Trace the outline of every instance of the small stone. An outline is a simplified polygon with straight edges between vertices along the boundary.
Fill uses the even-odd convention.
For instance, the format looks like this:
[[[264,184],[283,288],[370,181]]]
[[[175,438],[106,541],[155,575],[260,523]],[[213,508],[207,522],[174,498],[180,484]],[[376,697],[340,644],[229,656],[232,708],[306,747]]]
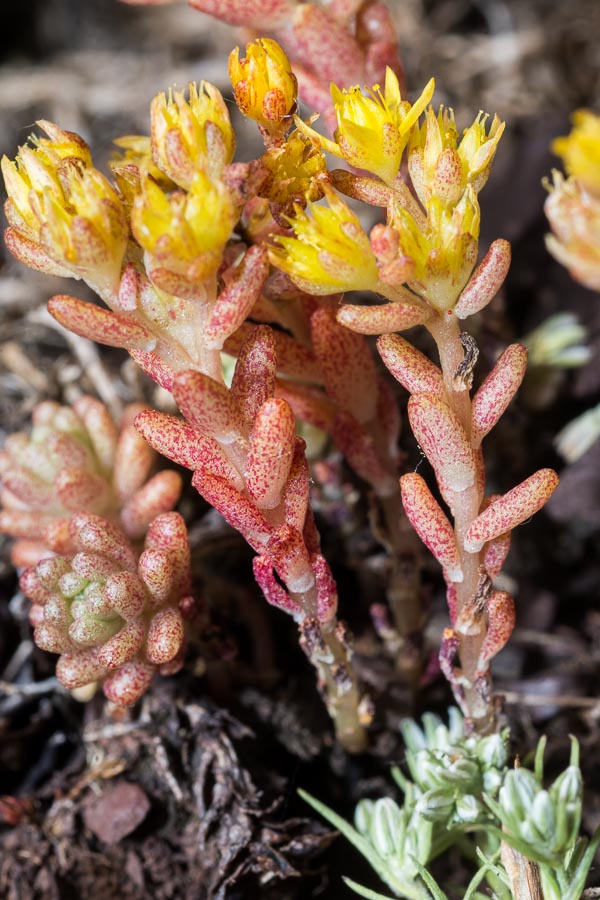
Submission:
[[[86,806],[83,812],[84,823],[102,842],[109,844],[115,844],[131,833],[139,826],[146,816],[150,808],[150,802],[146,794],[139,786],[124,781],[120,781],[104,790],[100,797],[94,797]]]

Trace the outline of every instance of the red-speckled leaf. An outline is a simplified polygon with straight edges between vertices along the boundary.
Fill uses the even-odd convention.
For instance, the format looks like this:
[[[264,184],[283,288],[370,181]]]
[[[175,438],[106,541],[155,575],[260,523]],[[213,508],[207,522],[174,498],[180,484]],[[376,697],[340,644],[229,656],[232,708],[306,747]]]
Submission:
[[[326,84],[333,82],[340,87],[350,87],[351,85],[364,83],[364,58],[360,46],[349,30],[326,10],[311,3],[298,5],[294,8],[292,22],[292,43],[294,54],[303,65],[318,73],[321,81]]]
[[[302,616],[302,609],[290,596],[275,577],[272,562],[267,556],[256,556],[253,560],[253,568],[254,576],[268,603],[296,617]]]
[[[315,356],[310,349],[285,333],[278,331],[273,333],[277,362],[277,371],[282,374],[306,382],[320,384],[322,380],[320,368]],[[246,322],[227,340],[224,346],[225,351],[234,356],[238,355],[245,342],[250,336],[255,327]]]
[[[411,394],[424,392],[441,397],[444,395],[444,384],[441,370],[434,363],[407,341],[398,335],[384,335],[377,340],[377,347],[383,361],[387,368],[398,382],[404,386]]]
[[[4,235],[6,246],[14,257],[26,266],[49,275],[72,278],[76,277],[72,271],[51,259],[41,245],[31,240],[15,228],[10,227],[5,230]]]
[[[121,348],[131,348],[150,349],[155,340],[148,330],[138,322],[121,314],[109,311],[89,303],[67,295],[56,295],[49,300],[48,309],[51,314],[61,325],[78,335],[99,343]]]
[[[277,379],[275,390],[277,396],[286,400],[290,406],[296,418],[303,422],[310,424],[327,432],[331,430],[336,412],[335,406],[320,388],[288,381],[281,379]]]
[[[163,664],[169,662],[176,657],[180,650],[184,639],[184,628],[182,616],[178,609],[170,607],[157,612],[151,620],[148,630],[146,646],[146,655],[149,661],[156,664]]]
[[[392,195],[392,189],[379,179],[364,175],[360,176],[345,170],[335,169],[329,173],[333,184],[339,191],[347,196],[378,207],[386,208]],[[361,307],[353,307],[357,310]]]
[[[460,558],[453,527],[432,495],[424,479],[415,473],[403,475],[400,481],[403,505],[409,520],[420,538],[444,568],[450,581],[459,582],[463,580]]]
[[[475,482],[476,468],[473,453],[466,434],[457,418],[446,403],[434,394],[418,393],[411,396],[408,405],[408,410],[411,427],[420,446],[430,462],[438,479],[448,488],[455,491],[463,491]]]
[[[498,359],[494,367],[475,394],[472,403],[472,442],[474,446],[478,446],[482,439],[492,429],[503,414],[519,387],[524,377],[527,363],[527,350],[522,344],[513,344],[508,346]]]
[[[173,470],[163,470],[154,476],[126,503],[121,511],[120,521],[125,533],[132,539],[143,539],[149,525],[156,517],[173,509],[180,497],[182,488],[182,477]]]
[[[487,669],[487,664],[506,644],[514,629],[516,616],[514,600],[509,593],[502,591],[494,591],[486,604],[487,620],[488,618],[487,632],[482,645],[477,666],[478,674],[483,674]]]
[[[256,245],[247,250],[240,264],[236,269],[233,279],[220,294],[213,307],[204,334],[206,344],[209,348],[220,349],[225,341],[244,321],[259,297],[268,275],[269,266],[266,248],[262,245]]]
[[[240,490],[244,488],[244,479],[229,461],[220,446],[213,438],[203,435],[195,428],[180,418],[150,410],[141,413],[136,417],[135,425],[148,443],[163,456],[182,466],[226,479],[235,487]]]
[[[147,600],[146,590],[143,583],[136,573],[130,572],[120,572],[108,577],[105,584],[105,594],[107,601],[111,607],[121,617],[127,621],[134,619],[142,612]]]
[[[144,624],[139,618],[128,622],[112,637],[102,645],[98,655],[98,661],[108,669],[115,669],[134,657],[142,647],[146,632]]]
[[[283,500],[284,504],[286,523],[301,532],[303,531],[309,500],[309,469],[305,453],[306,443],[301,439],[296,437],[293,458],[285,488]]]
[[[332,436],[350,466],[357,474],[371,485],[380,497],[390,496],[397,491],[397,476],[387,468],[380,458],[373,439],[350,413],[340,412],[335,419],[332,430]]]
[[[559,477],[552,469],[541,469],[507,493],[496,500],[472,522],[465,536],[464,546],[467,551],[473,553],[478,552],[485,544],[510,531],[536,513],[548,500],[558,485]]]
[[[331,308],[323,308],[316,311],[311,318],[311,329],[314,351],[321,367],[327,392],[339,409],[348,412],[361,423],[369,422],[375,415],[378,395],[377,374],[375,364],[368,344],[364,338],[346,329],[337,322],[335,310]]]
[[[146,481],[153,466],[156,462],[156,453],[132,424],[122,429],[119,437],[114,465],[113,484],[120,498],[125,499],[134,494]]]
[[[78,548],[107,556],[122,564],[125,569],[135,571],[136,565],[136,554],[124,533],[112,523],[100,516],[78,513],[70,519],[69,526],[71,537]]]
[[[265,555],[271,560],[275,569],[290,591],[294,593],[302,593],[309,590],[315,584],[315,577],[311,566],[307,549],[301,534],[295,529],[286,524],[280,527],[268,542]]]
[[[192,480],[192,484],[205,500],[217,510],[230,525],[241,533],[244,538],[256,552],[262,553],[273,532],[273,528],[255,504],[223,479],[197,471]]]
[[[272,509],[281,501],[281,495],[288,477],[295,447],[295,421],[292,411],[284,399],[273,398],[266,401],[257,413],[252,431],[245,474],[248,491],[260,508]]]
[[[251,427],[258,410],[266,400],[272,397],[274,393],[277,364],[276,345],[273,331],[266,326],[257,326],[251,330],[248,337],[240,349],[231,385],[231,395],[245,422]]]
[[[74,653],[67,653],[61,656],[57,663],[56,670],[57,678],[63,686],[70,690],[85,686],[103,677],[106,671],[105,666],[99,661],[99,648],[94,647]]]
[[[184,416],[202,432],[215,438],[222,443],[230,443],[238,439],[244,430],[244,425],[234,399],[227,388],[205,374],[196,371],[188,370],[177,374],[175,379],[173,393],[176,401]]]
[[[107,408],[95,398],[84,395],[76,399],[73,404],[73,408],[85,426],[92,444],[94,452],[103,472],[107,473],[113,468],[118,439],[118,430]]]
[[[145,542],[145,549],[154,549],[163,551],[168,554],[174,565],[177,576],[175,589],[180,594],[189,592],[191,584],[191,557],[188,534],[185,522],[182,516],[176,512],[167,512],[156,517],[149,526]]]
[[[405,330],[413,327],[426,321],[430,314],[428,310],[421,309],[417,306],[400,302],[391,303],[369,306],[362,306],[347,304],[341,307],[337,314],[338,322],[352,331],[365,335],[382,335]]]
[[[483,309],[494,297],[503,283],[509,269],[511,260],[511,246],[506,240],[498,239],[492,243],[486,255],[474,272],[459,298],[454,310],[459,319],[463,319]]]
[[[131,660],[116,670],[115,674],[106,679],[103,687],[106,697],[117,706],[126,707],[131,705],[141,698],[148,688],[156,671],[154,666],[142,662],[138,660]]]
[[[133,359],[146,374],[160,386],[169,392],[172,392],[175,375],[175,371],[169,366],[155,353],[130,348],[129,353]]]
[[[329,566],[325,558],[320,554],[316,554],[311,559],[313,570],[315,575],[317,590],[317,616],[321,625],[326,625],[333,620],[337,612],[338,600],[337,586]]]
[[[71,512],[86,511],[99,513],[104,511],[110,498],[105,479],[84,469],[80,469],[68,466],[60,470],[54,480],[54,487],[57,497],[66,510]]]
[[[266,30],[276,29],[285,25],[290,13],[293,8],[295,0],[189,0],[190,6],[230,24],[256,28],[262,33]]]

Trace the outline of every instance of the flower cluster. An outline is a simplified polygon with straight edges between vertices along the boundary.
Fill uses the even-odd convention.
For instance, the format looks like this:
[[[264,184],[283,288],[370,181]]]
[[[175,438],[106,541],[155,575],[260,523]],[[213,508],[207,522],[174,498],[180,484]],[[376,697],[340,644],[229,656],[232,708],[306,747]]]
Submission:
[[[550,193],[544,206],[553,234],[547,237],[547,247],[554,257],[568,268],[574,278],[591,289],[600,290],[600,117],[588,111],[582,110],[573,115],[574,128],[569,136],[556,139],[552,149],[562,158],[568,175],[566,179],[559,171],[554,171],[552,184],[548,185]]]
[[[32,602],[30,616],[36,644],[47,651],[60,654],[56,670],[58,681],[71,690],[102,684],[106,697],[119,706],[130,706],[144,694],[156,671],[169,675],[182,667],[184,647],[184,613],[192,608],[190,554],[186,526],[179,513],[167,513],[157,516],[147,530],[143,551],[140,556],[125,534],[108,520],[96,515],[81,513],[71,517],[68,523],[69,537],[73,555],[54,555],[25,570],[20,579],[21,589]]]

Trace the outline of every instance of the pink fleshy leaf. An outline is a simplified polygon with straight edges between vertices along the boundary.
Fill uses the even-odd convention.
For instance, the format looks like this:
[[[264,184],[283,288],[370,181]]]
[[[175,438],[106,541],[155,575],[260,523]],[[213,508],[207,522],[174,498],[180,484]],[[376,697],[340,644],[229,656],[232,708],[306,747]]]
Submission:
[[[140,557],[137,570],[140,578],[152,598],[152,603],[154,607],[164,604],[175,591],[176,571],[175,560],[164,550],[153,548],[148,548],[143,551]]]
[[[260,508],[271,509],[278,505],[290,470],[295,446],[295,421],[292,411],[286,401],[278,398],[273,398],[266,401],[257,412],[251,435],[245,476],[248,491]]]
[[[147,600],[146,590],[138,575],[132,572],[119,572],[108,577],[105,586],[105,595],[110,606],[119,616],[127,621],[136,619],[143,610]]]
[[[365,430],[350,413],[340,412],[335,419],[332,430],[333,439],[345,457],[348,463],[355,472],[372,486],[380,497],[390,496],[397,491],[397,476],[389,470],[379,456],[373,437],[369,434]]]
[[[146,646],[146,655],[149,661],[158,665],[169,662],[175,658],[180,651],[184,638],[184,628],[182,616],[178,609],[169,607],[156,613],[151,620],[148,630]]]
[[[296,437],[293,458],[285,488],[283,500],[285,512],[285,522],[302,533],[305,523],[309,499],[309,470],[305,452],[306,443],[301,439]]]
[[[296,418],[303,422],[310,424],[325,431],[330,432],[335,416],[335,407],[331,400],[319,388],[308,385],[297,384],[283,379],[277,379],[275,391],[277,396],[286,400],[290,406]]]
[[[369,346],[364,338],[346,329],[337,322],[335,310],[331,308],[321,308],[314,313],[311,319],[311,330],[314,350],[322,371],[327,392],[339,409],[348,412],[362,424],[372,419],[375,414],[378,394],[377,375],[373,358]]]
[[[40,537],[42,526],[44,522],[44,518],[42,514],[28,511],[22,511],[7,509],[3,509],[0,513],[0,532],[10,535],[12,537]]]
[[[527,350],[522,344],[513,344],[508,346],[498,359],[494,367],[473,397],[472,408],[472,444],[477,447],[481,441],[494,426],[503,414],[519,387],[524,377],[527,363]]]
[[[397,381],[411,393],[418,393],[423,392],[442,397],[445,391],[443,377],[440,369],[422,353],[411,344],[398,335],[384,335],[377,340],[377,348],[385,365]]]
[[[301,381],[317,384],[323,383],[320,368],[315,356],[310,349],[283,332],[277,331],[272,333],[275,346],[278,372]],[[246,321],[225,343],[224,350],[232,355],[237,356],[246,341],[252,333],[255,327]]]
[[[511,544],[511,531],[501,535],[484,545],[483,550],[483,564],[489,576],[492,578],[500,574],[509,552]],[[499,499],[500,495],[490,495],[483,500],[480,510],[481,513],[490,506],[495,500]]]
[[[109,492],[104,478],[88,471],[68,466],[61,469],[55,478],[53,484],[57,497],[66,510],[73,512],[81,511],[102,512],[106,506],[109,498]]]
[[[23,594],[30,599],[32,603],[43,607],[53,595],[51,590],[42,584],[39,579],[36,565],[26,569],[21,575],[19,579],[19,586]]]
[[[149,526],[145,541],[145,549],[154,549],[166,552],[173,563],[176,574],[175,590],[179,595],[190,591],[191,583],[191,554],[187,529],[183,518],[178,512],[166,512],[156,517]]]
[[[107,408],[95,398],[84,395],[76,399],[72,405],[74,410],[85,426],[92,444],[94,452],[103,472],[108,473],[113,468],[118,438],[118,430]]]
[[[459,553],[453,527],[432,495],[424,479],[415,473],[403,475],[400,481],[403,505],[410,522],[421,539],[447,572],[449,580],[453,582],[462,582],[463,576]]]
[[[41,532],[41,536],[44,543],[48,549],[55,553],[69,555],[73,552],[73,544],[69,528],[69,517],[54,520],[44,525]]]
[[[85,686],[103,677],[105,673],[105,668],[99,659],[99,649],[94,647],[71,654],[63,654],[57,662],[56,673],[57,678],[63,686],[70,690]]]
[[[167,391],[172,392],[175,375],[175,371],[164,362],[156,353],[133,349],[129,349],[130,355],[140,368],[154,381],[161,387]]]
[[[8,491],[23,504],[33,510],[38,510],[42,511],[51,507],[54,501],[54,492],[52,486],[43,481],[39,476],[25,468],[14,466],[5,472],[2,477],[3,488]]]
[[[146,481],[152,468],[156,461],[156,455],[154,450],[144,439],[132,423],[121,430],[119,437],[114,465],[113,478],[113,484],[118,495],[121,500],[132,496]]]
[[[148,688],[155,673],[155,667],[138,660],[131,660],[117,669],[115,673],[106,679],[103,688],[106,697],[117,706],[126,707],[131,705],[141,698]]]
[[[240,437],[245,427],[234,400],[227,388],[208,376],[200,372],[189,370],[177,374],[175,379],[173,393],[176,401],[184,416],[202,432],[215,438],[222,443],[232,443]]]
[[[411,427],[420,446],[430,462],[438,479],[448,488],[454,491],[462,491],[474,484],[476,472],[475,460],[467,436],[458,419],[446,403],[434,394],[424,393],[412,394],[408,404],[408,411]]]
[[[539,510],[548,500],[558,485],[559,479],[553,469],[541,469],[507,493],[498,498],[472,522],[465,536],[464,545],[466,550],[471,553],[476,553],[487,543],[515,528]]]
[[[337,585],[330,568],[325,558],[321,554],[317,554],[312,557],[312,566],[315,576],[317,591],[317,617],[322,625],[326,625],[334,619],[337,611],[338,601]]]
[[[291,44],[294,57],[319,75],[320,80],[326,84],[333,82],[342,88],[364,83],[364,60],[360,47],[351,33],[325,9],[311,4],[296,5],[293,12]]]
[[[452,627],[455,627],[458,616],[458,597],[456,584],[448,580],[447,583],[447,591],[446,596],[450,620]]]
[[[231,385],[231,395],[247,425],[251,426],[259,409],[266,400],[274,395],[275,377],[277,366],[276,346],[273,331],[266,326],[257,326],[251,330],[248,337],[240,349]]]
[[[516,616],[514,600],[509,593],[502,591],[494,591],[486,605],[486,609],[488,622],[486,635],[481,648],[477,666],[478,674],[483,674],[487,669],[487,663],[503,649],[514,629]]]
[[[135,553],[124,533],[109,521],[99,516],[78,513],[69,520],[69,528],[72,540],[80,550],[87,550],[107,556],[122,564],[125,569],[135,571],[136,563]]]
[[[295,529],[285,524],[274,533],[267,544],[266,554],[272,561],[275,569],[290,591],[294,593],[303,593],[309,590],[315,583],[315,577],[311,566],[307,549],[301,534]]]
[[[276,29],[284,26],[295,4],[293,0],[189,0],[189,5],[198,10],[230,24],[254,28],[258,29],[262,33],[266,30]]]
[[[347,196],[378,207],[386,208],[393,193],[392,189],[380,180],[371,176],[357,175],[346,170],[334,169],[329,174],[336,189]],[[358,306],[345,306],[344,309],[358,310],[362,308]],[[328,96],[329,103],[331,103],[330,97]],[[347,327],[352,327],[349,323]],[[386,308],[382,305],[381,309]]]
[[[454,312],[461,320],[481,310],[492,300],[500,288],[509,270],[511,259],[511,248],[509,242],[501,238],[492,243],[485,257],[476,269],[462,292],[454,309]]]
[[[159,515],[172,510],[179,500],[182,488],[182,477],[173,470],[163,470],[154,476],[126,503],[121,511],[120,521],[127,535],[133,539],[142,539],[150,522]]]
[[[144,624],[140,618],[128,622],[112,637],[101,646],[98,655],[98,661],[108,669],[115,669],[133,658],[142,647],[146,633]]]
[[[302,616],[302,609],[290,596],[286,590],[279,583],[275,577],[272,563],[268,557],[264,556],[256,556],[253,560],[253,568],[254,576],[268,603],[296,617]]]
[[[240,532],[244,538],[257,553],[263,553],[268,542],[273,533],[273,528],[256,505],[222,478],[196,471],[191,482],[193,486],[209,504],[215,508],[231,526]]]
[[[128,263],[125,267],[122,274],[118,294],[119,306],[123,311],[132,312],[136,310],[138,306],[140,291],[141,279],[133,263]]]
[[[31,240],[16,228],[10,227],[5,230],[4,235],[5,242],[8,249],[14,257],[26,266],[49,275],[72,278],[77,276],[70,270],[51,259],[41,245]]]
[[[338,322],[352,331],[365,335],[382,335],[405,330],[427,321],[431,313],[425,308],[420,308],[416,305],[399,302],[389,302],[389,303],[370,306],[361,306],[349,304],[343,305],[337,314]]]
[[[149,349],[156,341],[148,330],[138,322],[121,314],[109,311],[89,303],[67,295],[56,295],[48,301],[48,311],[61,325],[78,335],[99,343],[121,348]]]
[[[196,429],[182,419],[152,410],[146,410],[138,415],[135,420],[135,425],[148,443],[163,456],[182,466],[226,479],[239,490],[243,489],[245,482],[239,472],[234,468],[217,442],[212,438],[203,435]]]
[[[236,270],[233,279],[221,293],[212,308],[208,323],[204,330],[204,337],[208,348],[220,349],[225,341],[244,321],[258,298],[267,279],[269,268],[267,252],[264,245],[256,245],[248,249]]]

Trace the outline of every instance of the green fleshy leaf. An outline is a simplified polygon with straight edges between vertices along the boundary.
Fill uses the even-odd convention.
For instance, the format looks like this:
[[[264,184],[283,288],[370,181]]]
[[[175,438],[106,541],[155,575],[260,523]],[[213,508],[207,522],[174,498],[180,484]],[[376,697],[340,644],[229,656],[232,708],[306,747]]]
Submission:
[[[347,886],[360,896],[366,898],[366,900],[397,900],[397,898],[393,898],[379,893],[357,883],[350,879],[344,876],[343,880]]]
[[[534,773],[536,778],[540,785],[543,783],[544,771],[544,755],[547,742],[547,738],[544,734],[540,739],[537,746],[534,759]]]
[[[425,883],[432,896],[433,900],[448,900],[447,895],[442,890],[428,870],[412,856],[412,861],[422,879]]]

